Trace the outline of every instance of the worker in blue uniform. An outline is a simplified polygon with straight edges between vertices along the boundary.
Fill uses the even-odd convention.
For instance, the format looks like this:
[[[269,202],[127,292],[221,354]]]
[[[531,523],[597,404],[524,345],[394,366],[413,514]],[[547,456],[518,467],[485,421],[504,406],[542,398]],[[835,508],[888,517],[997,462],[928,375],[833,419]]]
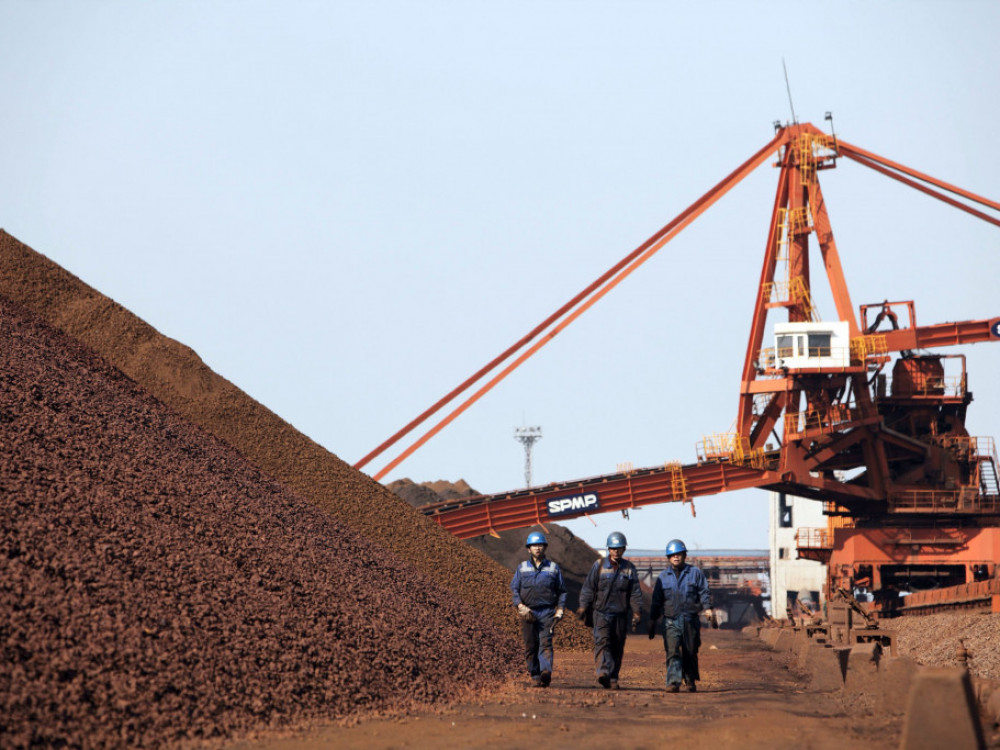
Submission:
[[[686,563],[687,551],[683,541],[675,538],[666,545],[665,553],[670,564],[657,578],[653,592],[650,615],[649,638],[655,637],[657,619],[662,617],[664,621],[664,646],[666,654],[666,687],[669,692],[679,692],[682,681],[689,692],[697,692],[696,681],[700,679],[698,656],[701,641],[699,616],[701,612],[710,608],[710,594],[706,578],[700,569]]]
[[[548,687],[551,681],[554,662],[553,639],[555,625],[563,616],[567,591],[559,564],[546,559],[547,541],[545,535],[539,532],[531,532],[525,542],[530,558],[520,563],[516,569],[511,584],[513,602],[522,620],[522,633],[526,665],[533,687]]]
[[[628,543],[623,533],[613,532],[607,538],[607,556],[595,562],[582,587],[577,615],[587,623],[592,617],[595,666],[598,683],[606,689],[617,690],[625,643],[629,625],[634,629],[640,620],[641,592],[638,573],[634,565],[623,557]]]

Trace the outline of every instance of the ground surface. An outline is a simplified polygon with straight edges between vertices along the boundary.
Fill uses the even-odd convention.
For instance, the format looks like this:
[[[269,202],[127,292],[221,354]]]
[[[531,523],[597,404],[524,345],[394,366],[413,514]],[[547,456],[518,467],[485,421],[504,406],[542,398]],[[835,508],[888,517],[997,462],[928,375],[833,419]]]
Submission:
[[[705,631],[701,662],[703,680],[697,694],[667,694],[663,689],[664,671],[662,641],[636,636],[629,638],[622,676],[622,691],[605,691],[595,685],[590,654],[557,653],[557,673],[549,690],[528,689],[522,680],[495,693],[489,701],[458,704],[438,714],[423,713],[404,718],[367,721],[351,727],[324,727],[289,737],[263,738],[230,746],[238,750],[311,750],[330,747],[352,749],[456,747],[499,748],[543,747],[576,749],[622,747],[631,749],[681,747],[685,750],[718,750],[736,746],[743,750],[787,748],[888,750],[899,746],[902,717],[847,716],[837,693],[819,693],[810,689],[804,676],[787,668],[784,657],[767,649],[760,640],[731,631]]]

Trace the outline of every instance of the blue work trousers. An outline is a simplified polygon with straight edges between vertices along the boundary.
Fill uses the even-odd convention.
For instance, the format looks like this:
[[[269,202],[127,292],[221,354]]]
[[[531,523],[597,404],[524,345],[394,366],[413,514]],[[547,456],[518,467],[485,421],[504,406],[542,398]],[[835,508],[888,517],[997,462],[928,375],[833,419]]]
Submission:
[[[593,616],[594,657],[597,677],[606,676],[614,680],[618,680],[628,630],[630,615],[628,611],[617,614],[606,614],[594,609]]]
[[[698,652],[700,645],[700,624],[697,615],[682,615],[672,618],[664,617],[664,646],[666,654],[666,685],[679,685],[682,681],[692,683],[700,678],[698,663]]]
[[[533,610],[536,619],[530,622],[526,621],[522,623],[522,635],[526,666],[531,679],[536,679],[544,672],[552,673],[554,663],[553,640],[553,629],[555,610],[550,609],[541,611]]]

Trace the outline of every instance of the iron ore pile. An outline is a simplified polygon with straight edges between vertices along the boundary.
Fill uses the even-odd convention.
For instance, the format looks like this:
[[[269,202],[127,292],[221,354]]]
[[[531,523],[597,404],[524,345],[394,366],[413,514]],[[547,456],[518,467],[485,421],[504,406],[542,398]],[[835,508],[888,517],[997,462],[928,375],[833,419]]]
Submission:
[[[118,304],[0,228],[0,294],[18,302],[56,328],[85,344],[183,417],[229,444],[264,472],[369,539],[380,544],[467,603],[516,639],[521,625],[510,603],[508,571],[413,510],[407,503],[306,436],[206,366],[193,350],[167,337]]]
[[[0,300],[3,339],[0,413],[4,446],[0,600],[4,649],[0,733],[14,744],[95,743],[149,744],[217,735],[283,720],[347,714],[359,708],[383,710],[454,696],[505,676],[515,659],[500,632],[472,609],[382,549],[267,477],[230,447],[177,416],[93,354],[7,300]]]
[[[161,334],[0,230],[0,445],[0,746],[158,746],[254,734],[257,730],[406,710],[455,699],[497,685],[517,671],[520,660],[506,570],[426,520],[383,488],[319,447],[205,367],[194,353]]]
[[[893,631],[896,635],[901,653],[926,666],[957,666],[961,664],[958,654],[960,648],[966,653],[969,672],[976,677],[1000,682],[1000,615],[981,613],[962,613],[958,612],[902,617],[880,621],[880,628]]]

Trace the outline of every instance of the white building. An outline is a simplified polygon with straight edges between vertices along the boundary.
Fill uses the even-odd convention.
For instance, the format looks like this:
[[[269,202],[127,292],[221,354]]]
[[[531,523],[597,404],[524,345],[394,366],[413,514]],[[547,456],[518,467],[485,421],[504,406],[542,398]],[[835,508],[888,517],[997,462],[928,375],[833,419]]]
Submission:
[[[770,492],[769,550],[770,557],[771,615],[777,618],[784,618],[788,607],[793,605],[798,598],[805,598],[807,591],[813,608],[823,605],[823,590],[826,579],[826,566],[816,561],[797,558],[796,550],[796,533],[799,528],[827,528],[827,518],[823,515],[821,502],[777,492]]]

